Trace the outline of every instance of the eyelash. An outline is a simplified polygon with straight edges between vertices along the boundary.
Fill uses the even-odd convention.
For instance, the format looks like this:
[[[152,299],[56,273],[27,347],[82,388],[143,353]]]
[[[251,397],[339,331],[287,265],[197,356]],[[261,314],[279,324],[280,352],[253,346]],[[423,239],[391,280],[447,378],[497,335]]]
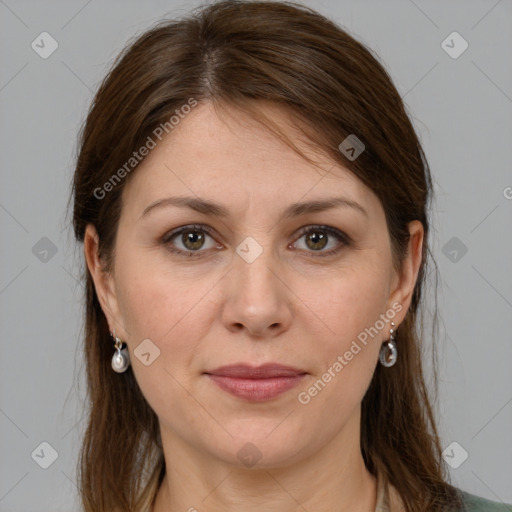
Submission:
[[[342,245],[327,251],[305,251],[307,252],[316,253],[315,257],[328,257],[338,253],[342,248],[351,245],[351,239],[344,233],[332,227],[320,225],[311,225],[300,230],[297,240],[305,235],[316,232],[324,232],[337,238]],[[166,234],[162,239],[162,243],[167,246],[168,250],[173,253],[189,258],[202,257],[201,253],[205,250],[189,251],[184,251],[173,246],[170,242],[179,235],[185,232],[192,232],[197,231],[206,233],[213,238],[213,230],[207,226],[203,225],[188,225]]]

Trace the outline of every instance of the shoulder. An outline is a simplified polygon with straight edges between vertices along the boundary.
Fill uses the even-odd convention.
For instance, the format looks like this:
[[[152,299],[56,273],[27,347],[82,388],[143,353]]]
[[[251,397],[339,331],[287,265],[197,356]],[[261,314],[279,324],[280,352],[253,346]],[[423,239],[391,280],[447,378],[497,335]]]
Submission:
[[[460,492],[463,500],[464,505],[461,512],[512,512],[512,505],[488,500],[480,497],[461,490]]]

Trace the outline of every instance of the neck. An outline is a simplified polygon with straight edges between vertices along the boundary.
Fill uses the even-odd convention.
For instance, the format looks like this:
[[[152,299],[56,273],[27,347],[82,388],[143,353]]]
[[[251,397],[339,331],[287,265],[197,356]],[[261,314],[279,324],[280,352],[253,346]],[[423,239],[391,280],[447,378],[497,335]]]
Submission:
[[[318,512],[374,512],[376,504],[377,480],[366,469],[359,446],[359,415],[355,415],[333,439],[314,454],[291,465],[265,469],[250,469],[232,465],[207,456],[162,430],[162,435],[167,471],[157,496],[152,512],[176,512],[180,511],[199,512],[229,512],[243,510],[249,512],[265,511],[270,512],[295,512],[299,510],[314,510]]]

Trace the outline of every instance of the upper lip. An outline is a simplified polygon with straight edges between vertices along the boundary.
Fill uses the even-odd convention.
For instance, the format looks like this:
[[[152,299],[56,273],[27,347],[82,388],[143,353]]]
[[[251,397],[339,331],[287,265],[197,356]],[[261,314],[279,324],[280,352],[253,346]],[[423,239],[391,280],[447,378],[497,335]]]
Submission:
[[[235,378],[258,379],[281,377],[293,377],[307,373],[303,370],[288,366],[275,363],[269,363],[258,366],[254,366],[244,363],[237,364],[224,366],[205,372],[206,374],[229,377]]]

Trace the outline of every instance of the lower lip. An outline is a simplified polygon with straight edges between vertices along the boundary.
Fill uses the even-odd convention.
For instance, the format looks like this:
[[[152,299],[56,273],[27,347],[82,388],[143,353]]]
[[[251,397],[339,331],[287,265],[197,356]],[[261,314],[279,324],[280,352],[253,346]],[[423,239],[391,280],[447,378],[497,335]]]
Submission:
[[[305,375],[304,373],[296,376],[279,377],[259,379],[238,378],[215,375],[208,374],[209,377],[223,390],[233,395],[246,400],[258,402],[268,401],[297,386]]]

